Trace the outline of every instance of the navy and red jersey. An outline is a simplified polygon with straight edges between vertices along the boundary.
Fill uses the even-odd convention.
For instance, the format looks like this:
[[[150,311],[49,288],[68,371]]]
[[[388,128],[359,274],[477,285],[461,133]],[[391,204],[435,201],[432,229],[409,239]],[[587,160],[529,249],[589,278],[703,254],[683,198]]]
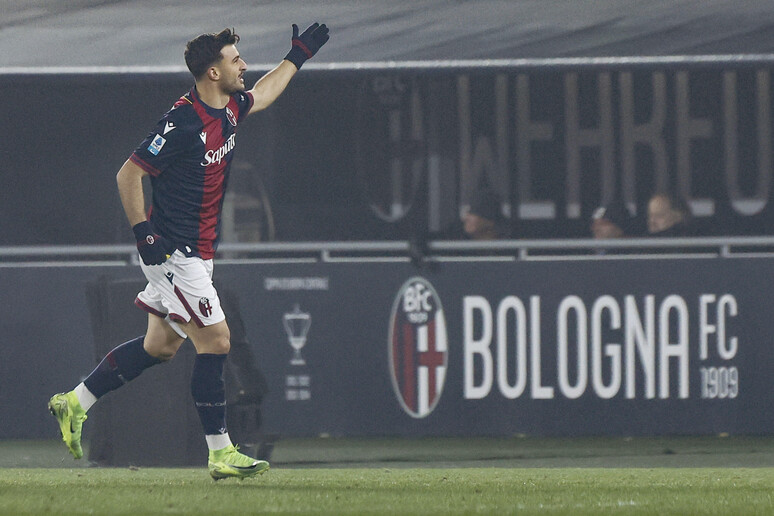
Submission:
[[[154,230],[171,241],[188,256],[199,256],[205,259],[213,258],[219,239],[222,206],[234,149],[237,124],[251,110],[254,100],[250,92],[235,92],[224,109],[215,109],[202,102],[195,88],[179,99],[161,119],[155,128],[135,150],[129,159],[151,175],[152,201],[149,219]]]

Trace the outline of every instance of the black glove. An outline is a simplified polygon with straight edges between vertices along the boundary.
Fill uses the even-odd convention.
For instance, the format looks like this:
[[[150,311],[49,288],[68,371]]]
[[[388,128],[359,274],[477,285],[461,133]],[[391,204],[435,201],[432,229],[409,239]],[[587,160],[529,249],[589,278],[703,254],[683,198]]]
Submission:
[[[144,221],[137,224],[132,228],[137,242],[137,247],[144,264],[147,265],[159,265],[165,262],[173,251],[175,247],[166,238],[154,233],[148,221]]]
[[[326,25],[315,22],[299,35],[299,30],[297,24],[292,24],[293,35],[292,38],[292,47],[289,53],[284,58],[290,61],[299,69],[306,60],[314,56],[317,52],[329,39],[329,30]]]

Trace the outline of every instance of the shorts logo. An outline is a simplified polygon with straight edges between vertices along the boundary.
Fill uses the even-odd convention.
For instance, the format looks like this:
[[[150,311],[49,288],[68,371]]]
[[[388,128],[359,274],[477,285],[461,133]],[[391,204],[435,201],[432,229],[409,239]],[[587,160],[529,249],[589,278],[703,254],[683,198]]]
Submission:
[[[232,126],[236,126],[237,124],[237,120],[234,114],[230,108],[226,106],[225,110],[226,116],[228,120]]]
[[[212,313],[212,307],[208,298],[204,297],[199,300],[199,310],[201,314],[205,317],[209,317]]]
[[[154,236],[150,235],[147,235],[146,238],[146,242],[148,245],[152,245],[155,243],[155,239]]]
[[[157,134],[147,149],[150,153],[157,156],[162,149],[166,141],[161,135]]]
[[[447,332],[444,313],[438,294],[428,281],[420,277],[414,277],[407,281],[400,289],[393,304],[390,320],[388,348],[389,364],[393,389],[404,411],[413,418],[424,418],[434,410],[440,398],[444,386],[448,360]]]

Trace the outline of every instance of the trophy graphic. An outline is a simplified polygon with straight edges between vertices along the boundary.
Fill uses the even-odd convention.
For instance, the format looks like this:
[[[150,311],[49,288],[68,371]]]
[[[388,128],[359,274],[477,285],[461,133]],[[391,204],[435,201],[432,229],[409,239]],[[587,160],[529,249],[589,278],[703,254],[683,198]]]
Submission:
[[[305,365],[305,361],[301,355],[300,351],[306,343],[307,336],[311,323],[311,317],[309,313],[301,312],[299,304],[295,304],[293,311],[283,315],[283,321],[284,327],[289,339],[289,343],[294,350],[293,358],[289,361],[291,365]]]

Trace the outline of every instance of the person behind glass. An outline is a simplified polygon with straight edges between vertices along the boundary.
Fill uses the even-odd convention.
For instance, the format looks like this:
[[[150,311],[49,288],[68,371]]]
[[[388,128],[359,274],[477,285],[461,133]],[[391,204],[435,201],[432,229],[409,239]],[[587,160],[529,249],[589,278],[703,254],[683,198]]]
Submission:
[[[593,239],[611,239],[636,236],[635,219],[628,211],[622,202],[616,200],[599,207],[593,212],[590,229]]]
[[[636,224],[636,218],[632,216],[626,208],[623,202],[615,200],[607,204],[601,206],[594,210],[591,219],[590,231],[594,239],[616,239],[639,236]],[[594,251],[598,254],[608,254],[612,252],[621,252],[621,250],[613,249],[598,248]]]
[[[472,240],[495,240],[505,238],[505,233],[503,225],[504,221],[500,211],[500,198],[488,189],[483,189],[478,191],[472,200],[469,210],[464,213],[461,218],[464,233],[466,237]]]
[[[679,196],[666,191],[662,191],[653,194],[649,200],[647,208],[647,232],[650,237],[671,237],[690,236],[692,232],[692,215],[688,204]]]

